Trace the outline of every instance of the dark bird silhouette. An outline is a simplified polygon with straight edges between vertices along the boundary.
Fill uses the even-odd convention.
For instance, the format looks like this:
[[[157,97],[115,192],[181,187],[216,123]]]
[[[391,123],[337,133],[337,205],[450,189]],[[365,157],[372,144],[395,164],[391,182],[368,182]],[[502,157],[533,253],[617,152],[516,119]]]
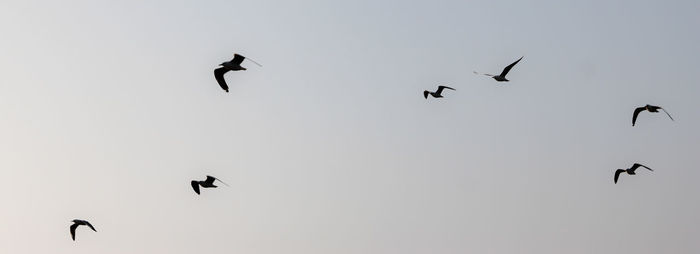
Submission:
[[[506,79],[506,76],[511,69],[520,61],[521,61],[523,57],[521,57],[521,58],[504,68],[501,74],[500,75],[486,74],[482,74],[483,75],[489,76],[495,79],[496,81],[501,82],[507,82],[510,80]],[[475,74],[480,74],[479,72],[474,71]]]
[[[638,163],[635,163],[631,168],[625,169],[617,169],[615,173],[614,180],[615,184],[617,183],[619,176],[621,173],[626,172],[630,175],[636,175],[635,170],[640,167],[646,168],[647,169],[651,171],[653,171],[652,169],[648,167]]]
[[[645,111],[645,110],[650,112],[652,113],[656,113],[660,112],[658,110],[660,109],[666,113],[673,122],[674,120],[671,116],[666,110],[659,106],[655,106],[647,104],[648,105],[646,105],[642,107],[636,108],[633,114],[632,124],[635,126],[636,120],[640,112]]]
[[[212,176],[207,175],[207,176],[206,180],[202,181],[197,181],[195,180],[191,181],[191,185],[195,192],[199,195],[200,193],[200,186],[204,188],[216,188],[219,186],[214,185],[214,181],[217,180],[227,186],[229,185],[225,183],[219,179]]]
[[[70,231],[73,241],[75,241],[75,232],[78,226],[83,225],[85,225],[92,229],[92,230],[96,232],[95,228],[87,221],[83,220],[76,219],[72,221],[73,223],[70,227]]]
[[[425,99],[427,99],[429,94],[435,98],[442,98],[443,96],[441,95],[444,89],[447,89],[454,90],[456,89],[446,86],[438,86],[438,88],[436,92],[432,92],[425,90],[423,94],[424,94]]]
[[[228,62],[224,62],[219,65],[223,66],[214,70],[214,75],[218,83],[224,91],[225,90],[228,94],[229,90],[227,83],[224,78],[224,74],[229,71],[233,71],[248,70],[240,65],[247,58],[239,54],[234,54],[234,58]],[[248,58],[250,60],[259,66],[262,66],[251,59]]]

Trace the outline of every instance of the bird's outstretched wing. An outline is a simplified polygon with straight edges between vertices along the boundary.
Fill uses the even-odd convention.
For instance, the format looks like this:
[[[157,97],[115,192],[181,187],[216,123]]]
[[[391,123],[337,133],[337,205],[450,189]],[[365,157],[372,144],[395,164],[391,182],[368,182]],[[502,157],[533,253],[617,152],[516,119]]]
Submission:
[[[483,75],[491,77],[496,76],[492,74],[480,73],[479,73],[475,71],[473,71],[473,73],[479,75]]]
[[[75,241],[75,232],[76,228],[80,225],[76,224],[74,224],[70,226],[70,230],[71,236],[73,241]]]
[[[669,117],[672,121],[675,121],[668,112],[664,109],[660,107],[660,109],[664,111]]]
[[[637,163],[636,163],[629,169],[632,171],[636,170],[637,168],[642,167],[647,169],[651,171],[652,171],[654,170],[650,168],[641,164]]]
[[[627,171],[623,169],[617,169],[615,173],[614,180],[615,184],[617,183],[619,176],[621,173]]]
[[[85,225],[86,225],[92,229],[93,231],[98,232],[96,230],[89,222],[85,221]]]
[[[427,99],[430,92],[426,90],[423,92],[425,99]]]
[[[229,187],[231,186],[221,180],[217,178],[215,178],[216,180]]]
[[[524,57],[521,57],[521,58],[504,68],[501,74],[499,75],[504,78],[505,78],[505,77],[510,70],[511,70],[513,66],[514,66]]]
[[[637,116],[638,118],[639,113],[647,109],[645,108],[647,107],[638,107],[640,108],[636,108],[633,114],[632,125],[634,126],[636,122]]]
[[[228,70],[227,68],[222,67],[214,70],[214,75],[220,87],[228,93],[229,91],[229,89],[224,78],[224,74],[229,71]]]
[[[456,89],[446,86],[438,86],[437,93],[439,94],[445,89],[455,90]]]
[[[245,58],[248,59],[250,61],[254,63],[260,67],[262,67],[262,65],[250,58]]]
[[[234,57],[230,62],[235,65],[239,65],[244,61],[245,57],[241,55],[237,54],[234,54]]]
[[[199,183],[196,181],[191,181],[191,185],[193,189],[198,195],[200,194]]]

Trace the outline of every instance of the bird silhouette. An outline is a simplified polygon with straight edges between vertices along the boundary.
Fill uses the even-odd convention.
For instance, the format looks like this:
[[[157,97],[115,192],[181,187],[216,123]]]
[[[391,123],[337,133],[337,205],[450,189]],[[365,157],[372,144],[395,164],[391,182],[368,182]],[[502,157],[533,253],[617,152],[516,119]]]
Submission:
[[[630,175],[636,175],[635,171],[636,171],[637,168],[642,167],[647,169],[651,171],[653,171],[652,169],[648,167],[638,163],[634,163],[633,166],[627,169],[617,169],[615,173],[614,180],[615,184],[617,183],[619,176],[621,173],[625,172]]]
[[[650,112],[652,113],[656,113],[660,112],[658,110],[660,109],[666,113],[673,122],[674,120],[671,116],[666,110],[659,106],[656,106],[647,104],[647,105],[640,107],[639,107],[635,109],[633,114],[632,125],[635,126],[636,120],[640,112],[645,111],[645,110]]]
[[[227,186],[229,185],[225,183],[219,179],[212,176],[207,175],[207,176],[206,180],[202,181],[197,181],[195,180],[191,181],[191,185],[194,191],[199,195],[200,193],[200,186],[204,188],[216,188],[219,186],[214,185],[214,181],[217,180]]]
[[[228,62],[224,62],[219,65],[223,66],[214,70],[214,75],[220,87],[228,93],[229,92],[229,88],[223,75],[229,71],[233,71],[248,70],[240,65],[247,58],[239,54],[234,54],[234,58]],[[250,60],[259,66],[262,66],[251,59],[248,58]]]
[[[511,69],[521,60],[522,60],[523,57],[521,57],[521,58],[504,68],[501,74],[497,75],[489,74],[482,74],[483,75],[489,76],[495,79],[496,81],[501,82],[507,82],[510,80],[506,79],[506,76]],[[475,74],[480,74],[479,72],[474,71]]]
[[[70,231],[73,241],[75,241],[75,232],[78,226],[83,225],[85,225],[92,229],[92,230],[96,232],[95,228],[87,221],[83,220],[76,219],[71,221],[74,223],[70,226]]]
[[[444,97],[442,95],[443,90],[446,89],[454,90],[456,89],[446,86],[438,86],[438,88],[436,92],[432,92],[425,90],[423,94],[424,94],[425,99],[427,99],[429,94],[435,98],[440,98]]]

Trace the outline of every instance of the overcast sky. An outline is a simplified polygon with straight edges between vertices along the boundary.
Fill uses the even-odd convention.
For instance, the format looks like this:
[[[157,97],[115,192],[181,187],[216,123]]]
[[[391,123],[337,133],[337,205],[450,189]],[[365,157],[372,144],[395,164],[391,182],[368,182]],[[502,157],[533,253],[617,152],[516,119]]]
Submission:
[[[567,253],[700,253],[700,155],[700,78],[696,75],[700,56],[700,1],[375,1],[29,1],[1,0],[0,5],[0,209],[0,252],[17,254],[230,253],[270,254]],[[231,93],[219,89],[212,70],[238,52],[263,64],[263,68],[244,61],[247,71],[226,74]],[[232,185],[194,193],[188,182],[211,174]],[[647,104],[664,106],[677,121],[660,114],[641,113],[635,128],[630,125],[633,108]],[[525,57],[508,75],[510,83],[499,83],[471,71],[495,73],[521,56]],[[612,182],[615,169],[629,167],[639,161],[655,171],[638,170],[636,176],[622,175],[617,185]],[[72,219],[88,219],[99,232],[80,227],[73,243],[68,229]],[[443,99],[423,99],[422,90],[434,90],[439,84],[452,86]]]

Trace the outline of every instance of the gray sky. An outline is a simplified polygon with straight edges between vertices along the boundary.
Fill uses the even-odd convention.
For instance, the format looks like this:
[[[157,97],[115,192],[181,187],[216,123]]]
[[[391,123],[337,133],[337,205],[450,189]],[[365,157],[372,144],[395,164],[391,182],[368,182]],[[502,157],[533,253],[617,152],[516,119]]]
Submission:
[[[0,1],[0,180],[0,253],[262,253],[697,253],[700,249],[699,135],[700,79],[695,74],[700,53],[699,1],[293,1]],[[250,70],[226,75],[232,93],[226,94],[218,87],[211,71],[237,52],[264,64],[262,68],[246,63]],[[211,173],[232,185],[194,195],[188,182]],[[633,108],[649,103],[664,106],[677,119],[674,123],[661,114],[642,114],[636,127],[630,126]],[[471,71],[496,73],[523,54],[525,58],[509,73],[510,84],[501,84]],[[656,170],[623,177],[613,185],[613,171],[638,161]],[[92,221],[98,233],[79,228],[76,242],[71,242],[68,227],[74,217]],[[441,83],[457,88],[440,100],[423,100],[422,90],[433,90]]]

